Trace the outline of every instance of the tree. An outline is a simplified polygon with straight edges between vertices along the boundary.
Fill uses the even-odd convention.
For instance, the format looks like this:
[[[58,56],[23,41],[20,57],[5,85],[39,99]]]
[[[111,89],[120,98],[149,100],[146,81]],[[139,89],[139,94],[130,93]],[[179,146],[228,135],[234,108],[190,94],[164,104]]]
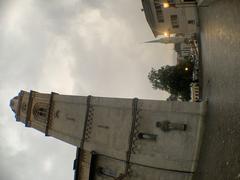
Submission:
[[[152,69],[148,75],[148,77],[154,89],[160,89],[168,92],[172,95],[174,95],[184,101],[189,101],[191,98],[191,94],[190,85],[192,81],[193,63],[189,60],[184,60],[175,66],[164,66],[157,70],[153,68]]]

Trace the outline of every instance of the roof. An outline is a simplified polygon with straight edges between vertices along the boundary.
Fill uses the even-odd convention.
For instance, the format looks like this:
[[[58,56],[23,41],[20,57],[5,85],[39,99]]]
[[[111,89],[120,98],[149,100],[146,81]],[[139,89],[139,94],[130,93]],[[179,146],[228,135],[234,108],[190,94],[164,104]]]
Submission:
[[[151,4],[149,0],[142,0],[143,9],[145,14],[146,19],[155,37],[157,37],[158,33],[159,32],[155,30],[155,18],[153,13]]]

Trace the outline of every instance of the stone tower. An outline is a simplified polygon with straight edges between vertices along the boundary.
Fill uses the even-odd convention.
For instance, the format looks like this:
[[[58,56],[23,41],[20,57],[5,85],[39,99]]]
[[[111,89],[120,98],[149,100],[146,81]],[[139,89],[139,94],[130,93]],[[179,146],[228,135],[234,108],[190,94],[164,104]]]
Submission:
[[[33,91],[30,92],[22,91],[18,95],[11,100],[10,105],[16,116],[16,120],[24,123],[26,127],[31,127],[45,133],[46,136],[51,136],[73,145],[77,147],[76,159],[74,162],[75,176],[75,180],[93,180],[114,179],[119,180],[123,179],[132,180],[191,180],[196,168],[200,146],[204,114],[205,116],[206,103],[202,102],[201,103],[169,101],[143,100],[137,99],[109,98],[86,96],[78,96],[60,95],[56,93],[46,94]]]

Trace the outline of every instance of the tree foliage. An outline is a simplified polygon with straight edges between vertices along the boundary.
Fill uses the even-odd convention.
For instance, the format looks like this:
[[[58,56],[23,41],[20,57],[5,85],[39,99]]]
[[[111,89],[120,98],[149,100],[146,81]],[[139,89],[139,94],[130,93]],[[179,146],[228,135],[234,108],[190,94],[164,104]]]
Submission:
[[[153,68],[152,69],[148,75],[148,77],[154,89],[160,89],[168,92],[173,95],[177,96],[179,98],[184,101],[188,101],[192,98],[191,97],[190,85],[192,81],[193,63],[189,60],[184,60],[175,66],[164,66],[157,70]]]

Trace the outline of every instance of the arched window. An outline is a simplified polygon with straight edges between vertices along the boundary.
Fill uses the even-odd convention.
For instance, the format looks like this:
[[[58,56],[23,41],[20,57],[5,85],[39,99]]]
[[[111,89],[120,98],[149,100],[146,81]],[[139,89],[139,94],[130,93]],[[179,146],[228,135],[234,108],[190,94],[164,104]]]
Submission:
[[[42,122],[46,122],[48,114],[48,104],[44,103],[36,103],[34,106],[33,111],[34,119],[35,119]]]

